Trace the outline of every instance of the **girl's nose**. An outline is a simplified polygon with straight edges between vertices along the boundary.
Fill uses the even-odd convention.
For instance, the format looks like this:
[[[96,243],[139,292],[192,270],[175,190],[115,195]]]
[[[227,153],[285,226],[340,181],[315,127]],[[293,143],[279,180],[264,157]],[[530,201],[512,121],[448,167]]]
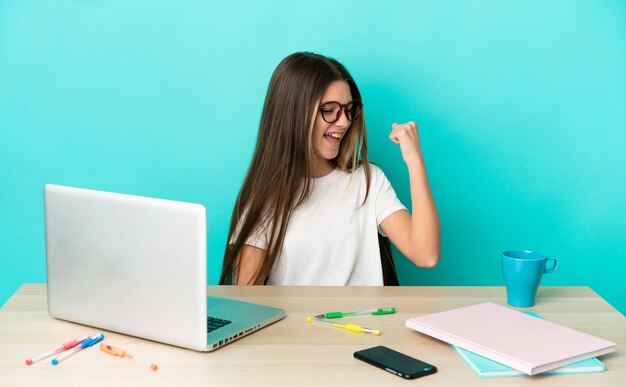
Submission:
[[[347,117],[344,110],[343,109],[339,118],[335,123],[336,126],[342,128],[346,128],[350,126],[351,122]]]

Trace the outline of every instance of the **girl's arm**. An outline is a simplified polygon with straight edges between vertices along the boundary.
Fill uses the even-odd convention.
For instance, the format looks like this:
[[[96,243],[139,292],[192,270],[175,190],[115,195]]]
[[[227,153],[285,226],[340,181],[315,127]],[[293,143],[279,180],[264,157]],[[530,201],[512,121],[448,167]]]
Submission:
[[[238,266],[235,275],[235,285],[263,285],[263,283],[254,283],[262,263],[265,257],[265,250],[259,248],[251,245],[244,245],[237,257]]]
[[[413,121],[403,124],[392,124],[393,129],[389,137],[393,142],[400,145],[402,156],[408,168],[410,183],[412,214],[404,210],[396,212],[389,216],[380,224],[380,228],[400,251],[404,255],[416,265],[422,267],[432,268],[438,263],[441,251],[440,242],[440,225],[439,218],[429,184],[420,146],[417,126]]]

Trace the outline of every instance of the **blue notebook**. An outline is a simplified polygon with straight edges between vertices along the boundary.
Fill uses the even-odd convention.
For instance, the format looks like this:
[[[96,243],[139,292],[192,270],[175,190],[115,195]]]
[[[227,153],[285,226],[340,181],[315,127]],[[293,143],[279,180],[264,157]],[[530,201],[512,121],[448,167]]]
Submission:
[[[481,377],[486,378],[510,376],[527,376],[527,375],[507,366],[471,352],[452,345],[451,346],[471,368]],[[570,364],[563,367],[546,372],[539,375],[560,374],[589,373],[600,372],[604,372],[605,368],[604,364],[596,358],[593,358]],[[531,311],[523,312],[538,318],[542,318],[539,314]]]

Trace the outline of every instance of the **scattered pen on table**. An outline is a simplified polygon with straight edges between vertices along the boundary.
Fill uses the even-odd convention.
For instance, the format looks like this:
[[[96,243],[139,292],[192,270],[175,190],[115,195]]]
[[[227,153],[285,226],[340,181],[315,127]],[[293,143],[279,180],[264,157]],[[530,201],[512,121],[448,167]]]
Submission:
[[[96,336],[90,337],[85,340],[81,343],[72,349],[68,351],[53,359],[52,358],[51,364],[56,365],[82,350],[86,348],[90,347],[103,340],[105,334],[101,333]]]
[[[85,341],[89,336],[82,336],[84,337],[77,338],[63,344],[58,347],[28,359],[25,361],[26,365],[30,365],[34,363],[49,357],[56,354],[73,348]]]
[[[99,345],[100,350],[118,357],[127,358],[133,360],[133,361],[154,371],[158,369],[157,365],[149,362],[144,359],[129,354],[125,351],[119,348],[101,343]]]
[[[321,314],[316,315],[315,318],[320,319],[328,319],[339,318],[348,316],[352,316],[365,314],[378,315],[394,314],[396,309],[394,306],[389,308],[377,308],[367,309],[354,311],[350,311],[340,312],[342,311],[334,312],[329,312]]]
[[[335,323],[328,321],[321,320],[316,318],[307,317],[306,320],[309,323],[313,322],[321,325],[325,325],[331,327],[341,328],[349,331],[361,333],[367,333],[375,335],[380,335],[381,331],[377,329],[369,328],[358,325],[352,324],[343,324]]]

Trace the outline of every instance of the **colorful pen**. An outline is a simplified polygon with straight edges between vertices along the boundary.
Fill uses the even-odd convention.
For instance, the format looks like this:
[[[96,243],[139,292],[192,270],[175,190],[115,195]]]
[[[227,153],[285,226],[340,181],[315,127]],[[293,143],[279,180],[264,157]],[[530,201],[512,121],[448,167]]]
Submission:
[[[143,366],[144,366],[154,371],[158,369],[157,365],[149,362],[144,359],[129,354],[125,351],[119,348],[108,345],[105,345],[101,342],[99,348],[103,351],[112,355],[124,358],[128,358]]]
[[[53,355],[70,349],[75,347],[79,344],[86,340],[89,336],[82,336],[84,337],[77,338],[63,344],[56,348],[28,359],[25,361],[26,365],[30,365],[34,363],[49,357]]]
[[[105,335],[101,332],[98,336],[90,337],[85,340],[79,345],[55,358],[51,362],[52,365],[56,365],[82,350],[86,348],[90,347],[103,340]]]
[[[309,323],[314,322],[318,324],[345,329],[349,331],[361,333],[367,333],[375,335],[380,335],[381,331],[377,329],[369,328],[358,325],[352,324],[340,324],[322,320],[315,318],[307,317],[306,320]]]
[[[355,311],[337,312],[331,312],[320,314],[315,316],[315,318],[320,319],[330,319],[343,317],[348,316],[360,315],[365,314],[378,315],[395,314],[395,307],[390,308],[378,308],[359,310]]]

